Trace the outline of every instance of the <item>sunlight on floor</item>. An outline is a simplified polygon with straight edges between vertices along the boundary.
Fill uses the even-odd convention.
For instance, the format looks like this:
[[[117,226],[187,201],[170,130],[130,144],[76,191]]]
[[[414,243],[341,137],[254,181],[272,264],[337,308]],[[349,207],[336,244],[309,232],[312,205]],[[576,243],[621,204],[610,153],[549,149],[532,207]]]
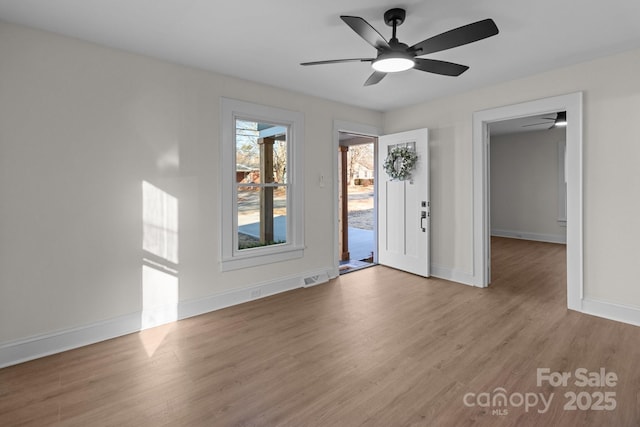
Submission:
[[[168,334],[177,327],[175,322],[140,331],[139,338],[149,358],[153,357],[160,346],[165,340]]]

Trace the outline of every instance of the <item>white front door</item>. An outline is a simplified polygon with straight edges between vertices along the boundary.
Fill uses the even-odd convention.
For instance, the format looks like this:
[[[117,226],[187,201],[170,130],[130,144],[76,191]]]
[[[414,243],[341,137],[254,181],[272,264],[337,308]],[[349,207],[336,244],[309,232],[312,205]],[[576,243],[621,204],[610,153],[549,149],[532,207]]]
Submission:
[[[378,260],[380,264],[426,277],[430,275],[430,255],[429,251],[430,231],[428,134],[427,128],[378,137],[378,175],[379,179],[378,194],[378,223],[379,253]],[[406,147],[417,154],[417,162],[409,179],[403,180],[391,178],[384,169],[384,161],[395,147]]]

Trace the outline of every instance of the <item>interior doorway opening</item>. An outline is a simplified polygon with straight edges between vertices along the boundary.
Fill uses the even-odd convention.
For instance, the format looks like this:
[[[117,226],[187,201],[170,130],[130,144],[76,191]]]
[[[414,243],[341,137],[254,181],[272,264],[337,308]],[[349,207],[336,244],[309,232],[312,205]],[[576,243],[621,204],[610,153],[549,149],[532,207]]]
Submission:
[[[538,114],[547,114],[565,110],[567,119],[566,134],[565,173],[567,188],[566,267],[567,299],[567,308],[583,312],[583,272],[584,256],[583,251],[582,144],[582,101],[583,97],[581,91],[569,94],[562,95],[474,112],[473,117],[473,246],[473,285],[480,287],[487,287],[491,281],[490,261],[491,253],[490,247],[489,184],[489,124],[513,118],[525,117]]]
[[[566,111],[558,111],[545,114],[534,115],[494,122],[488,125],[488,196],[491,256],[490,263],[491,276],[497,280],[509,269],[518,257],[535,250],[538,254],[536,268],[544,268],[544,262],[550,261],[554,265],[559,263],[549,259],[550,254],[563,259],[566,266],[567,220],[566,137]],[[560,276],[566,278],[566,268],[554,279],[563,286],[567,283],[561,283]],[[514,241],[509,239],[518,239],[521,243]]]
[[[377,223],[376,200],[377,191],[376,172],[376,148],[377,138],[368,136],[345,132],[339,132],[338,179],[338,227],[339,273],[343,274],[372,266],[377,263],[377,239],[376,235]]]

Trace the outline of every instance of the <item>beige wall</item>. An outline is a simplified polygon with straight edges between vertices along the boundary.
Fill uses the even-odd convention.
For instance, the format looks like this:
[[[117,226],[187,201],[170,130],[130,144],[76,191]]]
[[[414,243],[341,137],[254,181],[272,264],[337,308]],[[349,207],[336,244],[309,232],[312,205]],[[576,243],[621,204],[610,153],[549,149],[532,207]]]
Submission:
[[[559,145],[565,141],[565,128],[554,129],[493,136],[490,142],[490,174],[491,228],[492,234],[556,242],[566,242],[566,227],[559,223],[559,187],[560,183],[559,158]]]
[[[637,243],[640,239],[640,223],[636,219],[640,204],[640,198],[634,196],[640,184],[637,162],[640,157],[640,52],[637,50],[501,84],[398,110],[385,114],[385,132],[394,132],[423,127],[431,128],[432,213],[433,219],[432,263],[436,266],[446,267],[468,274],[472,274],[472,113],[477,111],[552,96],[584,90],[584,297],[640,308],[640,286],[636,286],[637,280],[635,268],[639,252]]]
[[[179,205],[179,296],[181,301],[196,300],[289,275],[333,268],[333,195],[330,177],[333,173],[333,119],[380,126],[382,114],[172,64],[18,26],[0,23],[0,346],[4,342],[86,325],[134,313],[141,309],[142,227],[141,183],[144,179],[177,197]],[[219,179],[220,97],[230,97],[305,113],[305,175],[306,247],[304,259],[221,274],[219,266]],[[317,184],[320,173],[330,181],[322,188]]]

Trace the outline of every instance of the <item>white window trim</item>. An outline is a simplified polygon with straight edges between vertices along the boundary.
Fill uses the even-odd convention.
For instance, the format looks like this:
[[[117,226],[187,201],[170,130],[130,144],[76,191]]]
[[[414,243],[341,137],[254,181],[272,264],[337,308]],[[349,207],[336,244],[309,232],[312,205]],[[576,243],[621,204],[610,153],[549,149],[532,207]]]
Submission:
[[[221,236],[220,259],[221,271],[235,270],[303,257],[304,250],[304,113],[286,110],[222,97],[221,102],[220,181]],[[241,250],[236,250],[237,242],[237,186],[235,180],[235,119],[256,121],[281,125],[288,127],[287,175],[290,183],[287,188],[287,243]]]

